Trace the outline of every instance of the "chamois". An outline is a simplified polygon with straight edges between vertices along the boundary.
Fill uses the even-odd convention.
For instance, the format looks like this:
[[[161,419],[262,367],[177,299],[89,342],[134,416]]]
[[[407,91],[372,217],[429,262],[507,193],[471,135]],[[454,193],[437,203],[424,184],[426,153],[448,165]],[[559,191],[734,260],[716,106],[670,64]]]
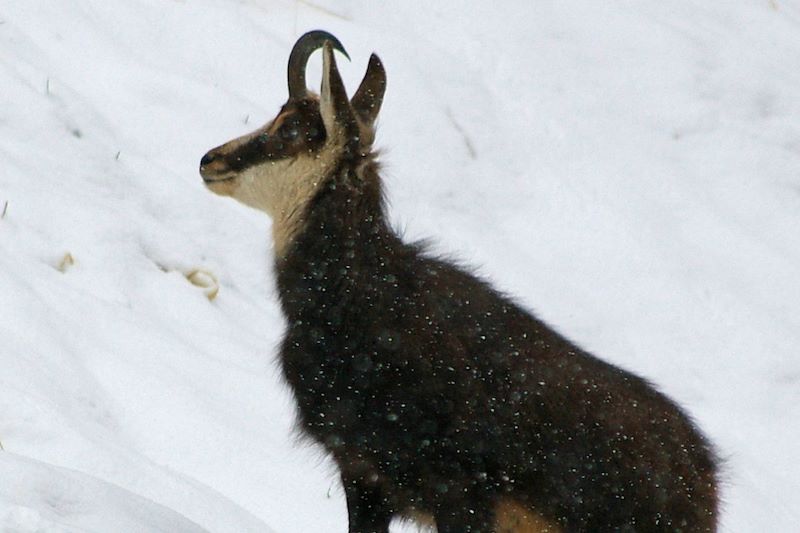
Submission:
[[[272,218],[277,286],[287,326],[279,354],[283,374],[297,401],[300,430],[332,455],[339,468],[347,504],[350,533],[387,533],[391,519],[432,520],[439,533],[609,532],[613,531],[714,532],[717,521],[716,459],[710,445],[682,409],[641,378],[594,357],[477,277],[413,244],[404,243],[387,221],[377,159],[373,149],[374,125],[385,93],[386,75],[381,61],[373,53],[359,88],[349,101],[333,53],[347,54],[337,38],[318,29],[302,36],[292,49],[288,64],[288,100],[274,119],[260,129],[209,151],[201,160],[200,173],[210,190],[266,212]],[[309,55],[322,48],[323,74],[319,96],[306,88],[305,71]]]

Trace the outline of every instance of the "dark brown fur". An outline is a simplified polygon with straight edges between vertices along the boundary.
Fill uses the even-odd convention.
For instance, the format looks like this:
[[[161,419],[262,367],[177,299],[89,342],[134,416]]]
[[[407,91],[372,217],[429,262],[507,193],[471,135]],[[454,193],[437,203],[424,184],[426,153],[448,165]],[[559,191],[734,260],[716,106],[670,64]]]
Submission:
[[[359,177],[353,170],[363,161],[345,161],[309,206],[308,223],[277,267],[281,303],[289,325],[280,353],[285,375],[297,398],[302,428],[331,452],[340,466],[351,513],[363,531],[384,531],[390,517],[409,508],[428,511],[437,519],[440,531],[491,531],[492,511],[499,499],[509,498],[523,503],[568,531],[714,531],[716,511],[715,468],[709,445],[678,407],[638,377],[603,362],[585,352],[482,281],[445,261],[427,256],[416,246],[404,244],[386,223],[376,166],[370,162]]]
[[[279,352],[283,373],[297,400],[301,430],[331,453],[339,466],[347,500],[351,533],[386,533],[392,517],[417,513],[433,515],[440,533],[535,531],[598,532],[624,531],[715,532],[717,507],[714,454],[706,440],[679,407],[641,378],[595,358],[478,278],[449,261],[426,254],[420,246],[404,243],[387,223],[378,166],[371,148],[373,130],[362,123],[360,137],[348,138],[333,171],[325,177],[303,208],[303,223],[276,263],[278,289],[288,327]],[[303,120],[307,127],[324,127],[318,111],[304,109]]]

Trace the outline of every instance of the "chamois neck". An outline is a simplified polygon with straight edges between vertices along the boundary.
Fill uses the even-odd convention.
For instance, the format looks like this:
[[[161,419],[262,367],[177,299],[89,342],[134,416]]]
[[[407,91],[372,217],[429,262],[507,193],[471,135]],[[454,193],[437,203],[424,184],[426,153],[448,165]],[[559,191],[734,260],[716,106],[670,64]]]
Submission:
[[[373,309],[388,295],[387,288],[402,270],[403,259],[411,248],[404,245],[387,224],[376,163],[368,160],[358,167],[343,166],[323,185],[308,205],[307,222],[296,236],[286,254],[276,261],[276,279],[283,312],[290,323],[316,324],[316,327],[328,327],[346,319],[350,325],[364,319],[364,309]]]
[[[301,274],[312,267],[337,265],[351,272],[357,272],[381,262],[381,257],[392,255],[403,245],[388,225],[377,164],[371,155],[356,164],[342,164],[329,176],[306,206],[303,228],[296,234],[291,244],[277,261],[278,273]]]

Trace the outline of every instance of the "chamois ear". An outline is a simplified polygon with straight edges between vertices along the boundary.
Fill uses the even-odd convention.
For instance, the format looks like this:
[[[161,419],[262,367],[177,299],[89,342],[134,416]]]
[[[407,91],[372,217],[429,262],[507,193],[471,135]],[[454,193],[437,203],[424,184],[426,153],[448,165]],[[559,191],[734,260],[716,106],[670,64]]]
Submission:
[[[381,61],[377,55],[373,53],[370,58],[366,72],[362,81],[358,89],[351,100],[351,104],[359,119],[366,125],[370,127],[374,124],[381,107],[387,83],[386,73]]]
[[[320,99],[320,110],[328,138],[335,137],[338,130],[349,139],[358,134],[357,126],[354,114],[347,96],[346,91],[333,55],[333,47],[331,41],[326,41],[323,47],[323,72]]]

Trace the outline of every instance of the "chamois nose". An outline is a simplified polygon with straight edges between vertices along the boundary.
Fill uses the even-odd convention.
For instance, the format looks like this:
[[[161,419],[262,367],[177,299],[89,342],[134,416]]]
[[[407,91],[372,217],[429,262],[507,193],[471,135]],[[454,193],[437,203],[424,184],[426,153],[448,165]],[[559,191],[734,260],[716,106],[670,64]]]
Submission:
[[[202,157],[200,162],[201,166],[205,166],[213,162],[217,157],[213,150],[208,152]]]
[[[201,158],[199,172],[205,181],[211,181],[218,180],[221,175],[229,171],[229,168],[224,158],[217,149],[212,149]]]

